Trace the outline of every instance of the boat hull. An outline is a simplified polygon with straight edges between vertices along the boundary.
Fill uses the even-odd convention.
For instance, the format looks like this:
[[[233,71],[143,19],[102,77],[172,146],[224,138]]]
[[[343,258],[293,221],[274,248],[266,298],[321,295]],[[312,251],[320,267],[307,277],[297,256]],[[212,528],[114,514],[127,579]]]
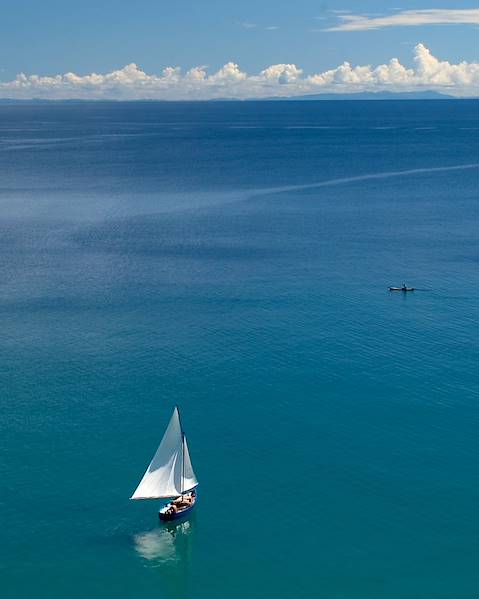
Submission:
[[[159,512],[159,519],[162,521],[170,521],[177,520],[183,518],[190,513],[195,508],[196,502],[194,504],[180,511],[173,513],[165,513]]]
[[[410,292],[414,291],[414,288],[409,288],[393,287],[389,287],[389,291],[406,292]]]

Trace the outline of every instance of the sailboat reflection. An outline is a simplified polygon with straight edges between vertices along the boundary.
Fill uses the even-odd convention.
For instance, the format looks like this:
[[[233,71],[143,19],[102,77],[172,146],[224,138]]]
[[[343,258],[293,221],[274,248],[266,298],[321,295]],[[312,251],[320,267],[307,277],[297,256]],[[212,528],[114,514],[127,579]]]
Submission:
[[[192,515],[188,520],[177,523],[171,522],[165,525],[161,525],[149,531],[138,534],[134,536],[134,543],[135,549],[139,556],[148,561],[153,566],[158,566],[169,563],[187,562],[189,556],[191,539],[194,529],[194,518]]]

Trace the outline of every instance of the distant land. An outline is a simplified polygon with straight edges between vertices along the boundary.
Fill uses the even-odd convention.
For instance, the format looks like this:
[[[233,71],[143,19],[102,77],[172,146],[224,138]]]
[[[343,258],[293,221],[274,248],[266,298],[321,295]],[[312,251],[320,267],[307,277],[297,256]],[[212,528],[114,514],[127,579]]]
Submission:
[[[153,99],[126,99],[104,98],[97,99],[93,98],[89,99],[46,99],[38,98],[26,99],[0,98],[0,104],[24,104],[33,103],[38,104],[61,103],[97,103],[120,102],[135,103],[146,102],[150,103],[159,102],[226,102],[239,101],[243,102],[260,101],[347,101],[422,100],[477,100],[477,97],[466,97],[460,98],[434,91],[410,92],[392,92],[384,91],[379,92],[335,93],[309,94],[296,96],[282,97],[277,96],[262,98],[246,98],[242,99],[232,98],[222,98],[203,100],[175,100]]]
[[[285,98],[281,97],[272,97],[266,99],[275,101],[286,100],[316,101],[319,100],[444,100],[459,99],[453,96],[433,91],[411,92],[386,92],[368,92],[346,93],[337,93],[309,94]],[[468,100],[473,98],[464,98]]]

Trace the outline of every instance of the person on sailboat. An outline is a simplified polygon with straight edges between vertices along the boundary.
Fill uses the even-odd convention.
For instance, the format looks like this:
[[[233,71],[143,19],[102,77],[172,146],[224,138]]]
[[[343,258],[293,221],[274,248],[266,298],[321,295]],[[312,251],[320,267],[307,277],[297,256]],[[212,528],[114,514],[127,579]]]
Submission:
[[[195,493],[193,492],[188,494],[179,496],[170,502],[169,509],[170,513],[177,513],[181,508],[185,508],[191,506],[194,502],[194,497]]]
[[[187,498],[185,496],[181,495],[172,501],[172,505],[173,505],[176,507],[182,507],[186,504],[189,504],[189,502],[187,502]]]
[[[177,508],[185,507],[191,505],[193,502],[192,493],[187,493],[189,494],[183,494],[177,497],[171,501],[171,505],[173,505]]]

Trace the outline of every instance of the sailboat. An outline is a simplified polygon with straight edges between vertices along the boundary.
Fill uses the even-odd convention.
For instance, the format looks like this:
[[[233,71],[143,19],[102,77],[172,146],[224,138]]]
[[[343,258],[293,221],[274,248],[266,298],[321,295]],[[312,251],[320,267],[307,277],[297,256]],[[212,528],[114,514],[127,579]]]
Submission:
[[[161,499],[173,499],[160,509],[159,518],[165,521],[178,519],[186,515],[194,508],[197,499],[196,488],[198,484],[192,465],[187,443],[186,436],[183,431],[178,407],[176,406],[160,444],[136,490],[131,497],[132,500]]]

